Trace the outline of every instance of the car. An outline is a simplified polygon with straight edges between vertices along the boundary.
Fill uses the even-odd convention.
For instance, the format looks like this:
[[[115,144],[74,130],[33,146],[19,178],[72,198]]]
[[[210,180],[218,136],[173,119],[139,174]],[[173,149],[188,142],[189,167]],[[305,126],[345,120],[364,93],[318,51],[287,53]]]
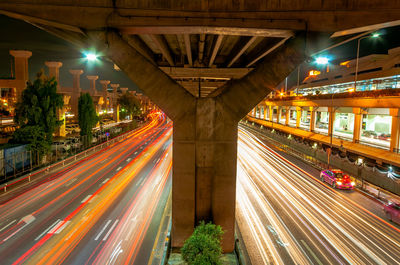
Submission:
[[[388,141],[392,140],[391,139],[391,134],[389,133],[381,133],[378,137],[378,139]]]
[[[71,137],[72,138],[67,138],[66,140],[68,145],[69,144],[71,147],[72,148],[80,148],[81,145],[80,140],[79,138],[75,138]]]
[[[386,215],[389,220],[394,222],[398,224],[400,224],[400,203],[396,202],[390,202],[389,200],[388,204],[384,204],[384,211]]]
[[[347,175],[341,170],[337,169],[327,169],[329,170],[325,170],[321,171],[320,175],[321,181],[325,182],[329,184],[334,188],[343,189],[353,189],[355,185],[355,183],[354,179]]]
[[[74,133],[74,132],[78,133],[80,132],[80,128],[78,124],[70,124],[66,125],[66,131],[69,133]]]
[[[51,144],[51,149],[52,151],[63,152],[67,152],[71,147],[68,142],[67,140],[57,140],[59,141],[54,141],[52,145]]]
[[[378,135],[375,131],[371,131],[367,130],[362,132],[362,136],[372,138],[377,138]]]

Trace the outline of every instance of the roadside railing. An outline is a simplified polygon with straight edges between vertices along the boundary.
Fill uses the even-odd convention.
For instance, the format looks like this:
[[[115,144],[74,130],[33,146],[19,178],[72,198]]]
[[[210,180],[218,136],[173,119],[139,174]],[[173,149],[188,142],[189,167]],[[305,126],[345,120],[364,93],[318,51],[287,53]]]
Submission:
[[[98,153],[132,135],[137,130],[142,127],[138,127],[133,130],[123,133],[100,144],[94,146],[75,154],[55,163],[51,164],[29,173],[18,179],[13,179],[13,181],[0,184],[0,191],[6,192],[15,187],[25,182],[30,182],[46,175],[51,172],[55,172],[67,166],[73,165],[77,162],[94,155]]]

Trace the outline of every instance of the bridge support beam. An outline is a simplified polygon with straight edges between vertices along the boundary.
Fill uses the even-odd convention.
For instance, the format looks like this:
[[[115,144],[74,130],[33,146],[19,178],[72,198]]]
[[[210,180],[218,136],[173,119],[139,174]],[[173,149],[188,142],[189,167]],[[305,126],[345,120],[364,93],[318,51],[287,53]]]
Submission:
[[[222,244],[224,252],[232,252],[234,248],[234,234],[235,212],[237,144],[237,125],[240,119],[246,115],[257,104],[280,82],[304,60],[304,41],[291,41],[290,45],[280,48],[281,52],[271,56],[248,75],[241,79],[218,89],[206,98],[198,98],[193,96],[122,39],[118,33],[110,31],[106,32],[88,32],[89,36],[106,46],[107,54],[144,92],[147,96],[165,112],[174,121],[173,142],[172,238],[172,247],[181,247],[186,239],[190,236],[194,228],[200,220],[211,221],[223,227],[224,233]]]

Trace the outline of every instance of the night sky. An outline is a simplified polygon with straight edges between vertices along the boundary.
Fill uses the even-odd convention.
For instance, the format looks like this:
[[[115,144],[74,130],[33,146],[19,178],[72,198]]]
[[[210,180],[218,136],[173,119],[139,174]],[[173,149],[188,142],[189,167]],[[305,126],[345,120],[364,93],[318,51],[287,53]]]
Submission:
[[[32,51],[33,55],[29,60],[29,64],[30,78],[33,79],[38,71],[42,68],[48,71],[44,64],[45,61],[61,61],[63,66],[60,70],[60,80],[61,86],[72,86],[72,75],[69,73],[69,69],[83,69],[84,73],[81,77],[81,87],[88,89],[90,84],[85,75],[99,75],[99,80],[104,79],[109,80],[113,83],[119,83],[121,87],[127,87],[131,90],[138,90],[137,86],[122,72],[114,70],[111,62],[104,60],[97,64],[88,64],[83,58],[82,50],[81,52],[71,44],[31,25],[25,22],[13,19],[0,15],[0,77],[9,77],[11,73],[11,66],[12,56],[8,54],[10,49],[24,49]],[[381,38],[372,40],[364,39],[361,43],[360,56],[364,56],[375,53],[387,53],[388,49],[400,46],[400,27],[393,27],[386,29],[380,30]],[[334,63],[354,58],[356,57],[357,39],[334,49],[328,52]],[[288,77],[288,87],[294,86],[297,82],[297,70]],[[310,68],[318,69],[319,67],[311,64],[307,65],[303,64],[302,69],[303,78]],[[101,87],[97,82],[97,90]]]
[[[81,76],[81,86],[84,90],[89,88],[89,81],[85,75],[98,75],[100,80],[109,80],[113,83],[119,83],[121,87],[127,87],[131,90],[138,90],[136,85],[122,72],[114,70],[111,62],[104,60],[95,64],[88,64],[86,60],[83,60],[83,54],[73,45],[42,30],[23,21],[17,20],[0,15],[0,78],[10,77],[11,73],[11,64],[13,57],[9,54],[9,50],[16,49],[28,50],[32,51],[32,57],[28,60],[29,66],[30,78],[34,79],[37,72],[43,69],[47,72],[48,68],[44,64],[45,61],[60,61],[64,64],[60,69],[60,80],[61,86],[72,87],[72,76],[69,72],[70,69],[82,69],[85,71]],[[97,81],[96,87],[98,90],[102,87]]]

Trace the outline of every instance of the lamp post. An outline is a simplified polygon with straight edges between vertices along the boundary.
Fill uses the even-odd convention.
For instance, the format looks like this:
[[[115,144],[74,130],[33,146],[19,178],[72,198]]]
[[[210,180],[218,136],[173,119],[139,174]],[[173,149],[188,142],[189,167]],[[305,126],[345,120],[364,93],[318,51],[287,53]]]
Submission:
[[[328,168],[330,168],[330,158],[332,150],[333,132],[333,115],[334,111],[332,111],[333,109],[333,101],[334,93],[332,93],[331,98],[331,108],[329,114],[328,133],[330,137],[330,148],[328,152],[327,163],[328,161]],[[327,68],[329,64],[329,60],[328,57],[317,57],[315,61],[315,63],[319,64],[320,65],[327,65]],[[331,131],[329,131],[329,128],[331,128]]]
[[[354,81],[354,91],[356,91],[357,85],[358,70],[359,60],[359,53],[361,40],[366,38],[373,37],[371,38],[376,38],[380,36],[380,34],[378,33],[373,33],[375,34],[365,36],[358,39],[357,51],[356,60],[355,78]]]

